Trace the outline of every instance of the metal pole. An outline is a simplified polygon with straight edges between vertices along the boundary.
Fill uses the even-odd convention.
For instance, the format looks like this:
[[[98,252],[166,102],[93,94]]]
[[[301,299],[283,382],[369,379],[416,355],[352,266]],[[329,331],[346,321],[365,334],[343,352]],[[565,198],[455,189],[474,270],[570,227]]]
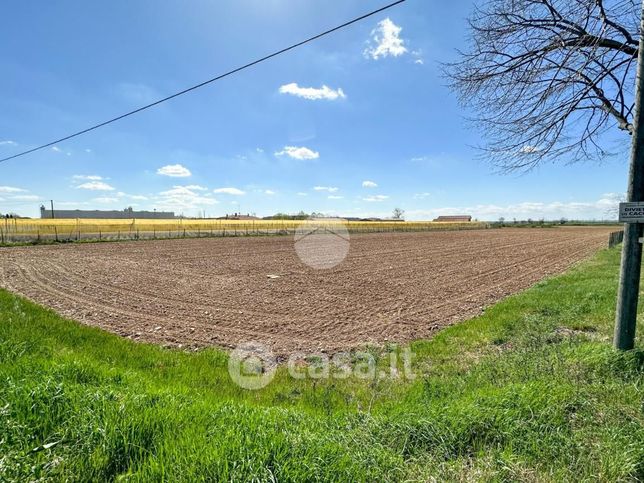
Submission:
[[[54,211],[54,207],[53,200],[50,200],[51,206],[51,218],[53,219],[55,218]]]
[[[614,348],[621,350],[629,350],[634,347],[642,254],[642,245],[639,240],[642,235],[643,224],[637,223],[626,223],[624,231],[624,241],[622,251],[620,279],[618,292],[614,341]],[[635,112],[633,121],[634,131],[632,142],[627,196],[628,202],[637,202],[644,201],[644,110],[642,105],[644,101],[644,35],[640,35],[636,87]],[[644,9],[640,21],[640,32],[644,32]]]

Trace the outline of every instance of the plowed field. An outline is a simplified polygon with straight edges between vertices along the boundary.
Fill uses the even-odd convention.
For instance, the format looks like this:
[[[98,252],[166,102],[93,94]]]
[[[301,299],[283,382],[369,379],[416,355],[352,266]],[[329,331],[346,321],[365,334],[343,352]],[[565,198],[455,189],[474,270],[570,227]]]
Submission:
[[[506,296],[526,288],[548,275],[559,273],[606,245],[609,228],[571,228],[484,230],[447,232],[352,235],[347,259],[330,270],[316,270],[305,265],[295,253],[293,237],[219,238],[0,248],[0,286],[23,295],[66,316],[133,339],[181,347],[230,346],[251,341],[269,344],[278,355],[297,350],[339,350],[368,343],[399,342],[428,337],[441,328],[480,313],[483,308]]]

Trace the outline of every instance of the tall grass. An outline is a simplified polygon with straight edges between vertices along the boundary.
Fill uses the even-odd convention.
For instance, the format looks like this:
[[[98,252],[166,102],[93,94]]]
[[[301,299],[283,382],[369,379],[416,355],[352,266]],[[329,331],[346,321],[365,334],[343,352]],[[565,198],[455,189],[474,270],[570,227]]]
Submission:
[[[607,249],[567,274],[541,283],[488,309],[484,315],[442,331],[432,340],[413,343],[415,381],[292,380],[282,367],[272,383],[261,391],[244,391],[229,381],[226,353],[216,350],[189,353],[136,343],[72,322],[14,295],[0,290],[0,481],[63,480],[202,481],[206,480],[263,481],[428,481],[632,481],[644,479],[644,421],[642,396],[644,361],[641,330],[636,351],[616,354],[610,345],[619,252]]]

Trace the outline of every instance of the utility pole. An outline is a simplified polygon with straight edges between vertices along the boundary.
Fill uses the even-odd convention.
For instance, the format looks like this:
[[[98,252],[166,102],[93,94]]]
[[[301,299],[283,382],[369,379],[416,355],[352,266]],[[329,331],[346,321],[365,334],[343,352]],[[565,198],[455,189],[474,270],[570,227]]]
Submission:
[[[51,218],[54,219],[55,217],[54,211],[54,207],[53,200],[50,200],[51,206]]]
[[[619,283],[614,340],[614,348],[621,350],[631,350],[634,346],[640,281],[642,254],[642,223],[626,223],[624,231],[624,241],[622,251],[620,279]],[[627,202],[644,202],[644,53],[644,3],[640,21],[640,35],[636,84],[635,111],[633,122],[634,130],[631,150]]]

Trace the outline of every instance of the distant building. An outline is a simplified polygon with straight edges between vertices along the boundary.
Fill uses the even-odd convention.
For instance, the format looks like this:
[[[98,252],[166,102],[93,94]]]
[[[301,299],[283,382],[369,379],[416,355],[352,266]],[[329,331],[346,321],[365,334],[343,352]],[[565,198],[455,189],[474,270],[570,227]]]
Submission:
[[[40,206],[41,219],[49,219],[53,218],[62,219],[68,218],[74,219],[78,218],[85,219],[171,219],[175,218],[175,212],[146,211],[134,211],[131,207],[123,210],[59,210],[55,209],[52,217],[52,211],[47,209],[44,206]]]
[[[472,216],[468,215],[452,215],[448,216],[440,216],[433,220],[435,222],[471,222],[472,220]]]

